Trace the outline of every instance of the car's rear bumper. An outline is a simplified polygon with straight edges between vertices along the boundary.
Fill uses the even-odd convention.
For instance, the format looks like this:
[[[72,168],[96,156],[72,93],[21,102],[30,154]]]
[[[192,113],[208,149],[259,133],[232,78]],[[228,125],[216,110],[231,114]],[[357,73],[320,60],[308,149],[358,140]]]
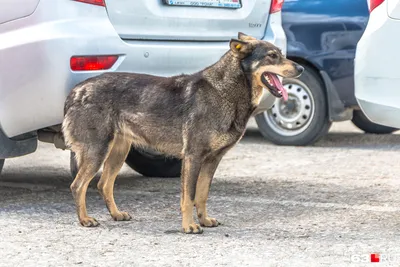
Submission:
[[[372,12],[368,25],[364,33],[357,46],[355,61],[355,94],[358,102],[362,110],[371,121],[380,124],[393,127],[400,128],[400,93],[400,74],[398,70],[398,62],[400,62],[400,56],[397,43],[392,35],[397,32],[400,25],[400,21],[391,19],[387,17],[386,5],[382,4]]]
[[[123,71],[145,73],[164,76],[176,75],[183,72],[188,73],[196,72],[217,61],[229,48],[228,42],[198,42],[122,40],[116,32],[108,18],[106,10],[102,7],[90,5],[72,1],[41,0],[36,10],[31,16],[0,25],[0,127],[7,137],[13,137],[21,134],[61,123],[63,118],[64,101],[74,85],[92,76],[98,75],[104,71],[90,72],[71,72],[69,62],[72,55],[120,55],[119,59],[109,71]],[[264,39],[277,45],[286,53],[286,37],[281,25],[281,14],[277,13],[270,16]]]
[[[35,132],[28,133],[13,139],[8,138],[4,133],[0,127],[0,159],[16,157],[28,154],[36,151],[37,145],[37,136]]]

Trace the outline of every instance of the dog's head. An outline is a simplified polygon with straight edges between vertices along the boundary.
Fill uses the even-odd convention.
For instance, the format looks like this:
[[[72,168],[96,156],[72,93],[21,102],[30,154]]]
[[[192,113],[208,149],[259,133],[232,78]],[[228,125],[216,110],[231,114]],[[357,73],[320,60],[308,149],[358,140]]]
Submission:
[[[252,79],[252,83],[265,88],[266,87],[271,93],[273,95],[277,97],[282,97],[287,101],[288,95],[278,77],[278,75],[285,78],[294,78],[300,76],[304,70],[304,68],[298,64],[285,58],[282,54],[279,48],[268,42],[257,40],[256,38],[240,33],[238,35],[238,39],[232,39],[230,43],[230,49],[234,55],[240,59],[243,68],[246,73],[251,73]]]

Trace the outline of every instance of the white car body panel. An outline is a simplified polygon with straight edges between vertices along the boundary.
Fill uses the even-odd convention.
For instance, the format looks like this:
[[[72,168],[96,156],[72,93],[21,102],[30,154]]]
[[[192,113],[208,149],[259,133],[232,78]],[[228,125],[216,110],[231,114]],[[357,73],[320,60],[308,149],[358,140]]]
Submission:
[[[163,4],[162,0],[154,1],[124,1],[106,0],[107,10],[111,22],[122,39],[140,39],[163,40],[190,40],[213,41],[226,41],[237,35],[238,31],[244,32],[257,38],[263,38],[271,4],[271,0],[261,0],[243,1],[242,8],[237,9],[227,8],[198,8],[182,6],[178,7]],[[142,25],[145,27],[138,27],[134,25]],[[249,28],[249,23],[253,26]]]
[[[387,0],[387,8],[389,17],[393,19],[400,19],[400,0]]]
[[[32,14],[35,10],[40,0],[1,0],[0,2],[1,6],[0,11],[0,24],[10,21],[28,16]]]
[[[388,15],[388,1],[385,1],[371,12],[367,28],[364,33],[357,46],[355,61],[355,94],[358,102],[362,110],[370,120],[376,123],[397,128],[400,128],[400,73],[398,63],[400,60],[400,53],[398,53],[398,45],[400,40],[400,36],[398,33],[400,29],[400,21],[392,19]],[[399,1],[395,1],[398,2],[396,10],[400,7]]]

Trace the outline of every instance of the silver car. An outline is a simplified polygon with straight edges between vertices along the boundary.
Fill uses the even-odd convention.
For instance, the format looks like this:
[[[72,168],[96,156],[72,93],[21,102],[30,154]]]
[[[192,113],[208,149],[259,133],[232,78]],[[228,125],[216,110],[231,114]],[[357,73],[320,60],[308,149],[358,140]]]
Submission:
[[[281,8],[284,0],[199,0],[195,1],[153,0],[0,0],[0,171],[6,158],[22,156],[34,152],[37,147],[38,140],[53,143],[59,148],[64,148],[60,127],[63,117],[64,102],[70,90],[78,83],[90,77],[109,71],[121,71],[145,73],[163,76],[196,72],[217,61],[228,50],[229,39],[236,38],[239,31],[276,44],[285,54],[286,48],[286,39],[281,23]],[[180,164],[177,159],[168,159],[149,151],[140,151],[133,148],[126,161],[130,166],[146,176],[175,176],[179,174]],[[258,111],[263,111],[271,107],[275,98],[265,91],[264,98]],[[76,167],[71,159],[71,171],[75,173]]]

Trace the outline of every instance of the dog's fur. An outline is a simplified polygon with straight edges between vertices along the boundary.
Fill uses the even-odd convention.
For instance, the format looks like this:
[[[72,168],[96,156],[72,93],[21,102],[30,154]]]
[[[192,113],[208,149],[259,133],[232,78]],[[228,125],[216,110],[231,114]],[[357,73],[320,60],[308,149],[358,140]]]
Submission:
[[[267,42],[239,33],[238,39],[231,39],[229,51],[225,53],[217,63],[197,73],[190,75],[181,75],[167,78],[135,73],[106,73],[80,83],[72,90],[65,103],[65,116],[62,126],[65,142],[76,155],[79,171],[71,187],[80,223],[84,226],[97,226],[98,222],[87,214],[85,201],[88,184],[103,164],[103,172],[98,183],[98,188],[105,201],[111,215],[116,221],[132,219],[129,214],[118,209],[113,198],[114,181],[127,156],[131,146],[150,148],[182,159],[181,186],[181,198],[182,228],[185,233],[202,233],[201,225],[207,227],[215,227],[220,223],[215,219],[208,216],[206,206],[210,185],[215,171],[224,154],[240,140],[244,132],[248,121],[261,99],[264,85],[261,81],[262,72],[271,72],[284,77],[295,77],[301,74],[302,68],[292,61],[285,59],[278,48]],[[195,223],[192,215],[195,206],[200,225]]]

